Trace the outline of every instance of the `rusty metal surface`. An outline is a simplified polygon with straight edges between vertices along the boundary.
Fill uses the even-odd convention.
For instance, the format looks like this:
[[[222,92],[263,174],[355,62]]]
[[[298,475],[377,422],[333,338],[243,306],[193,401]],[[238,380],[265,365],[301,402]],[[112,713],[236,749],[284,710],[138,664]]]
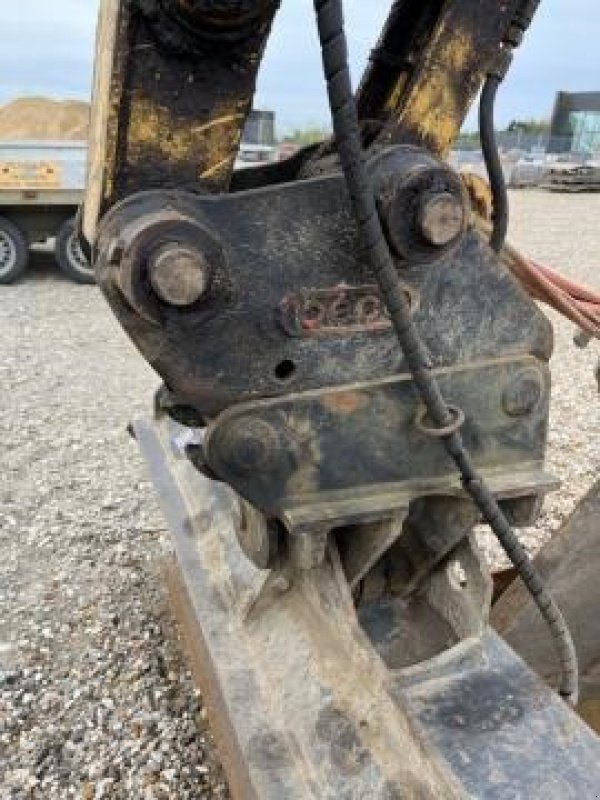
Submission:
[[[397,511],[389,517],[361,525],[349,526],[339,531],[336,539],[343,570],[351,590],[355,590],[371,571],[400,536],[402,532],[404,522],[408,513],[408,508]]]
[[[240,550],[235,536],[236,498],[229,488],[201,477],[184,457],[175,455],[171,441],[175,428],[164,418],[160,435],[152,424],[138,422],[134,428],[169,525],[175,547],[179,573],[179,606],[187,606],[185,625],[196,656],[196,673],[207,697],[212,725],[235,798],[270,800],[319,800],[361,797],[383,800],[404,797],[460,799],[466,797],[459,784],[426,745],[415,737],[401,701],[390,696],[388,674],[356,622],[351,597],[340,566],[334,560],[289,582],[285,575],[261,571],[252,566]]]
[[[508,2],[461,0],[445,3],[438,0],[401,0],[393,4],[393,10],[373,55],[358,92],[359,111],[362,119],[383,122],[383,130],[379,135],[379,141],[408,143],[423,145],[441,155],[447,155],[480,88],[482,81],[494,62],[520,0]]]
[[[157,0],[103,0],[100,13],[90,145],[90,165],[83,228],[88,241],[94,241],[97,221],[113,204],[135,192],[156,188],[177,187],[205,191],[226,190],[231,176],[244,122],[250,109],[263,49],[278,2],[263,3],[244,29],[244,36],[238,39],[210,37],[211,27],[200,15],[196,26],[191,29],[173,16],[174,7],[190,4],[162,3]]]
[[[118,319],[166,384],[159,423],[134,426],[172,530],[177,562],[170,579],[236,798],[431,798],[585,798],[599,782],[598,740],[486,627],[492,586],[471,534],[475,514],[423,411],[360,248],[348,193],[331,143],[300,155],[291,166],[262,170],[231,184],[231,168],[278,0],[103,0],[99,30],[89,184],[82,229],[96,251],[98,280]],[[472,227],[467,193],[458,175],[435,156],[446,154],[482,81],[502,49],[518,0],[430,2],[399,2],[359,93],[364,136],[382,224],[426,354],[422,366],[435,370],[471,451],[497,497],[521,523],[535,513],[538,497],[553,485],[542,469],[548,417],[548,362],[552,349],[551,326]],[[382,81],[383,61],[396,61]],[[249,513],[233,490],[254,504]]]
[[[539,680],[498,636],[488,631],[473,647],[466,643],[453,649],[440,658],[416,667],[397,677],[397,691],[407,702],[432,745],[448,759],[448,764],[458,772],[469,797],[488,800],[584,800],[595,800],[600,786],[600,739],[545,685]]]
[[[357,595],[357,616],[362,628],[387,667],[395,674],[449,653],[462,642],[477,640],[486,632],[491,594],[491,581],[483,558],[472,535],[465,535],[439,558],[431,561],[426,573],[395,552],[410,535],[405,526],[402,535],[374,572],[384,578],[384,585],[378,594],[369,584],[373,579],[373,573],[367,577],[362,593]],[[450,526],[446,526],[440,530],[446,532]]]
[[[93,242],[97,222],[110,205],[128,194],[160,186],[192,187],[210,191],[227,189],[242,125],[249,109],[263,49],[278,4],[277,0],[254,3],[224,2],[220,4],[171,0],[103,0],[98,31],[91,142],[91,157],[83,232]],[[442,155],[447,153],[486,74],[497,55],[519,0],[508,2],[457,0],[453,2],[401,0],[395,6],[358,93],[361,117],[375,126],[380,142],[406,142],[423,145]],[[265,172],[265,183],[271,173],[283,172],[279,168]]]
[[[300,336],[289,334],[289,316],[282,317],[281,305],[287,299],[350,286],[354,290],[373,282],[362,259],[343,179],[333,176],[219,197],[199,197],[177,192],[144,194],[115,209],[104,221],[98,243],[97,279],[120,322],[175,395],[209,416],[249,397],[271,396],[386,377],[406,370],[394,332],[364,316],[321,336]],[[553,345],[550,324],[473,230],[457,247],[428,263],[397,260],[402,279],[413,300],[415,321],[437,367],[521,353],[548,359]],[[174,236],[212,258],[213,280],[201,302],[183,310],[161,303],[147,288],[145,259],[151,246],[159,249]],[[291,361],[292,371],[281,378],[277,367]]]
[[[345,492],[365,499],[365,517],[372,513],[369,503],[369,492],[380,487],[412,499],[422,494],[451,494],[459,481],[454,463],[439,449],[439,443],[416,425],[420,409],[414,385],[408,377],[289,395],[283,398],[238,405],[220,415],[208,428],[204,450],[211,471],[264,513],[289,519],[287,512],[297,506],[324,505]],[[516,494],[523,482],[522,471],[537,469],[541,474],[545,447],[549,397],[549,373],[546,366],[532,358],[506,359],[435,372],[445,395],[458,404],[466,414],[463,435],[477,466],[487,477],[495,474],[513,480],[512,490]],[[535,388],[530,392],[525,379],[535,378]],[[518,394],[519,406],[514,405],[513,393]]]
[[[572,630],[579,657],[581,676],[581,712],[600,733],[600,623],[597,616],[600,604],[600,481],[597,481],[566,523],[541,550],[536,559],[536,564],[563,609]],[[556,683],[558,669],[552,649],[548,642],[546,632],[527,593],[519,580],[515,580],[495,605],[492,612],[492,622],[513,648],[543,677],[551,683]]]
[[[468,639],[435,659],[402,671],[387,668],[357,621],[350,593],[333,548],[321,568],[296,575],[255,570],[241,553],[235,537],[236,498],[228,488],[201,477],[172,445],[180,429],[165,418],[161,423],[136,423],[135,431],[171,529],[178,564],[170,574],[193,660],[195,674],[208,701],[213,728],[235,798],[336,800],[362,797],[374,800],[478,798],[497,800],[522,796],[532,800],[591,798],[600,778],[600,743],[567,707],[486,629],[476,614],[483,636]],[[470,576],[466,544],[458,554]],[[388,617],[381,607],[381,623]],[[461,593],[460,581],[452,591]]]
[[[390,330],[391,323],[376,285],[370,284],[363,286],[348,286],[342,285],[334,288],[314,290],[308,288],[298,294],[286,296],[280,304],[280,322],[289,335],[297,337],[324,336],[337,336],[344,334],[360,333],[366,330]]]

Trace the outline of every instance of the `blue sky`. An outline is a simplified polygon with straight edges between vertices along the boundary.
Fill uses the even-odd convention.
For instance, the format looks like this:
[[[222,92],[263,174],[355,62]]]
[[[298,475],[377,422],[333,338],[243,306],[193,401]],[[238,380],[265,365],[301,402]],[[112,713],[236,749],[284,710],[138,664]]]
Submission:
[[[47,95],[60,98],[88,98],[91,78],[93,41],[98,0],[24,0],[17,2],[2,0],[0,4],[0,28],[2,35],[0,54],[0,104],[20,95]],[[498,123],[505,124],[513,118],[550,116],[555,90],[600,90],[600,3],[596,0],[542,0],[541,11],[516,59],[513,69],[503,88],[497,107]],[[270,44],[259,85],[257,105],[277,110],[280,131],[309,124],[327,125],[328,115],[322,82],[311,0],[282,0],[282,6]],[[354,75],[358,80],[367,55],[375,40],[392,0],[345,0]]]

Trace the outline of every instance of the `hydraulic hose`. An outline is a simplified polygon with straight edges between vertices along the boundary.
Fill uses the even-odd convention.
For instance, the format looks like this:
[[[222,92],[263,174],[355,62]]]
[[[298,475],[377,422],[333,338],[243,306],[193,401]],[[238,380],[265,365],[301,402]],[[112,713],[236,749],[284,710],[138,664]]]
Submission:
[[[502,250],[507,237],[509,220],[509,205],[507,188],[496,139],[494,119],[494,112],[496,95],[502,79],[498,74],[490,74],[485,81],[480,100],[479,111],[479,124],[481,145],[490,185],[492,198],[492,219],[493,227],[490,242],[492,249],[498,253]]]
[[[505,244],[509,225],[509,208],[508,193],[496,138],[494,117],[495,103],[498,89],[502,82],[511,63],[514,49],[519,46],[539,7],[540,0],[523,0],[517,9],[498,56],[497,63],[486,78],[480,98],[479,113],[479,127],[482,150],[491,188],[493,214],[492,219],[493,226],[490,241],[490,245],[495,252],[499,253]]]
[[[578,694],[578,670],[576,653],[566,621],[494,497],[477,472],[460,434],[461,410],[448,406],[432,373],[430,358],[415,326],[388,246],[377,210],[373,187],[365,164],[359,130],[358,113],[352,89],[344,24],[342,0],[314,0],[334,131],[341,163],[363,247],[387,307],[406,361],[430,420],[438,427],[437,432],[461,473],[463,485],[496,535],[510,560],[517,570],[551,631],[562,671],[559,692],[569,702],[576,705]]]

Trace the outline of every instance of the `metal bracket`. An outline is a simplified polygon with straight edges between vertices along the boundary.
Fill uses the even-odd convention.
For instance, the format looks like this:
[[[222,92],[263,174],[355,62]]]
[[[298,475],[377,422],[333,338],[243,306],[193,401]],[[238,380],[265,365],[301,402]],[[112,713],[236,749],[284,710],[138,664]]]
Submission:
[[[205,451],[207,461],[214,473],[265,514],[281,518],[291,530],[321,524],[343,524],[388,514],[407,505],[407,500],[421,495],[454,493],[458,478],[455,468],[438,443],[415,425],[418,408],[417,394],[409,376],[401,376],[380,381],[309,392],[235,406],[218,417],[208,428]],[[541,470],[545,446],[549,393],[549,373],[546,365],[531,357],[499,359],[469,366],[435,371],[444,394],[467,414],[463,431],[464,439],[478,466],[493,481],[503,476],[504,491],[519,493],[525,471]],[[347,503],[346,518],[333,510],[342,507]],[[387,492],[387,506],[380,501]]]

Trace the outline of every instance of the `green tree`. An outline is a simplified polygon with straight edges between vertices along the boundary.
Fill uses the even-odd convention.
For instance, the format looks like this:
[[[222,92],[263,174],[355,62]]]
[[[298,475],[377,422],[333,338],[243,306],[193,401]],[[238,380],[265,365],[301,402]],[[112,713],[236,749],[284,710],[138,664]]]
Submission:
[[[455,145],[455,149],[462,150],[479,150],[481,146],[479,132],[467,131],[461,133],[457,139]]]
[[[297,128],[286,134],[282,137],[282,142],[295,144],[302,147],[328,139],[331,135],[331,131],[327,128],[315,126],[311,126],[304,128]]]

